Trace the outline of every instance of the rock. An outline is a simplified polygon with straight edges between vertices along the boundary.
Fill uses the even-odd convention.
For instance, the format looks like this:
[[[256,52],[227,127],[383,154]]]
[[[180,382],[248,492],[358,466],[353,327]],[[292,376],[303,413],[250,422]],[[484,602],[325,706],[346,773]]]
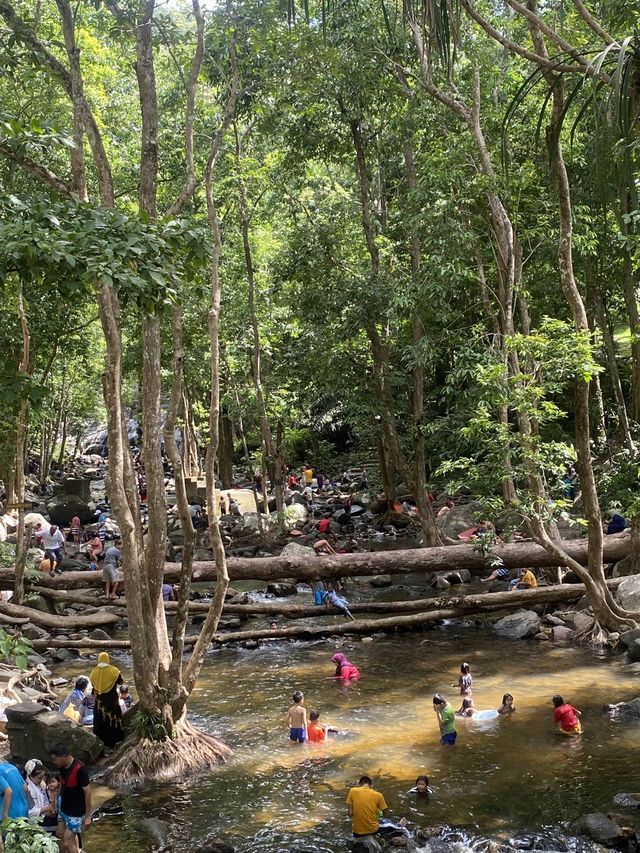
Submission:
[[[47,765],[49,761],[48,750],[54,743],[63,742],[69,747],[71,753],[82,762],[86,764],[93,764],[103,751],[104,745],[91,731],[57,712],[48,710],[41,705],[29,702],[25,702],[7,707],[7,731],[12,759],[21,765],[31,758],[37,758]]]
[[[57,648],[53,650],[51,655],[52,659],[59,662],[63,662],[71,657],[71,650],[64,648]]]
[[[573,630],[563,625],[554,626],[551,630],[551,636],[552,640],[559,642],[568,642],[572,639],[574,634]]]
[[[208,838],[199,848],[198,846],[196,853],[235,853],[235,849],[232,845],[225,841],[216,837]]]
[[[243,521],[245,530],[250,530],[259,531],[259,518],[257,512],[246,512],[243,517]],[[274,531],[277,527],[277,519],[267,515],[262,515],[263,528],[267,531]]]
[[[370,586],[377,588],[383,588],[391,586],[393,582],[390,575],[382,574],[384,575],[374,576],[369,582]]]
[[[52,602],[41,595],[38,594],[29,596],[28,606],[40,612],[52,614],[56,611]]]
[[[590,607],[590,603],[587,596],[583,595],[578,601],[573,608],[577,611],[582,611],[586,610]]]
[[[619,643],[626,648],[630,646],[635,639],[640,639],[640,628],[636,628],[625,632],[621,633],[619,637]]]
[[[480,502],[473,501],[469,503],[455,506],[445,515],[443,519],[438,519],[438,524],[446,536],[457,539],[458,534],[476,525],[478,521],[486,516],[486,510]]]
[[[617,793],[613,799],[613,803],[617,806],[619,806],[636,809],[640,809],[640,793]]]
[[[47,658],[36,654],[32,654],[27,656],[27,661],[30,667],[35,667],[39,665],[44,665],[48,663]]]
[[[297,588],[295,584],[291,583],[273,583],[267,585],[267,593],[278,598],[293,596],[297,594]]]
[[[31,623],[21,626],[21,634],[30,640],[46,640],[50,638],[50,633],[41,627]]]
[[[616,600],[621,607],[627,610],[635,611],[640,609],[640,576],[634,575],[623,579],[615,594]]]
[[[379,841],[373,836],[365,836],[357,839],[353,844],[352,849],[352,853],[378,853],[383,849]]]
[[[374,641],[373,638],[374,637],[366,636],[364,637],[362,637],[361,642],[364,643],[371,643]]]
[[[249,650],[257,649],[260,645],[258,641],[256,640],[247,640],[242,643],[242,647]]]
[[[595,621],[593,617],[585,613],[576,612],[574,615],[573,623],[575,631],[581,634],[587,633],[593,628]]]
[[[284,514],[285,523],[287,527],[292,527],[299,521],[306,522],[309,516],[308,509],[303,504],[297,503],[293,503],[286,507]]]
[[[534,639],[538,641],[548,641],[551,639],[550,635],[543,631],[536,634],[535,633]]]
[[[102,629],[98,628],[94,628],[90,633],[88,637],[93,640],[110,640],[112,639],[108,633]]]
[[[543,621],[548,625],[553,626],[564,627],[565,625],[563,620],[555,616],[551,615],[545,616]]]
[[[615,704],[611,704],[607,706],[607,711],[614,717],[631,719],[634,718],[640,718],[640,698],[636,698],[627,702],[623,702]]]
[[[280,555],[282,557],[310,560],[315,560],[316,558],[315,552],[313,548],[302,545],[296,542],[289,542],[283,549]]]
[[[407,846],[408,840],[406,836],[394,836],[389,839],[390,846],[394,847],[403,848]]]
[[[630,576],[635,574],[634,555],[631,553],[615,564],[612,573],[613,578]]]
[[[577,821],[575,827],[576,831],[590,838],[597,843],[609,848],[619,846],[624,839],[624,835],[622,829],[613,821],[604,814],[597,812],[585,815]]]
[[[494,624],[493,628],[494,632],[503,637],[515,639],[521,639],[533,636],[539,632],[540,624],[540,617],[534,611],[520,610],[505,617]]]
[[[95,520],[93,512],[87,502],[76,495],[63,493],[56,495],[46,501],[47,509],[51,522],[59,526],[68,526],[72,518],[77,515],[83,524],[88,524]]]
[[[50,681],[51,685],[56,688],[61,687],[69,683],[69,679],[62,677],[56,677]]]
[[[441,575],[437,575],[435,578],[435,585],[438,590],[444,590],[449,589],[451,585],[449,581],[445,577]]]
[[[164,848],[168,843],[168,837],[170,826],[167,822],[154,817],[140,819],[137,823],[137,827],[139,831],[153,841],[155,845]]]

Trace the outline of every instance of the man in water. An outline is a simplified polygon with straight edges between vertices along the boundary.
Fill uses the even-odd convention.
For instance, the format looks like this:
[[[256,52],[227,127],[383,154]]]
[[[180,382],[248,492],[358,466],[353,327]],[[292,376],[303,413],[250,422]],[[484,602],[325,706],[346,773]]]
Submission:
[[[358,785],[350,789],[346,800],[349,814],[352,821],[352,831],[354,839],[377,834],[380,828],[379,821],[380,814],[388,811],[388,807],[382,794],[374,790],[371,778],[363,775],[359,780]]]

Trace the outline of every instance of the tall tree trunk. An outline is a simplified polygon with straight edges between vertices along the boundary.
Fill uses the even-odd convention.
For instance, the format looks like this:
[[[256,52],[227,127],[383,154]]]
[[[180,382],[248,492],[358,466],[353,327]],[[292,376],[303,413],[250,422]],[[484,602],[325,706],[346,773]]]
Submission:
[[[16,451],[15,474],[16,498],[18,513],[18,528],[16,554],[15,577],[13,595],[14,602],[19,605],[24,601],[24,577],[31,530],[25,526],[25,456],[29,402],[26,392],[20,403],[16,426]],[[29,375],[30,351],[30,334],[23,301],[22,282],[18,284],[18,314],[21,326],[22,338],[22,355],[17,374],[26,381]]]
[[[218,451],[218,470],[223,489],[231,489],[233,482],[233,455],[234,451],[233,430],[233,425],[228,410],[223,409],[221,413],[219,429],[220,435],[220,441]]]

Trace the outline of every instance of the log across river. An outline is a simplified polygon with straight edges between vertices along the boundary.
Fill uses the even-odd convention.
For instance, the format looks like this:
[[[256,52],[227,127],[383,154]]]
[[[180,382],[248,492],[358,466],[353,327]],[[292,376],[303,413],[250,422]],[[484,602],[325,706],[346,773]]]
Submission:
[[[229,558],[227,562],[230,580],[262,580],[267,581],[289,578],[305,581],[322,578],[439,572],[466,569],[475,574],[484,574],[489,572],[487,558],[470,544],[393,551],[346,554],[306,558],[298,557]],[[500,558],[506,568],[533,567],[555,567],[563,564],[537,544],[528,541],[497,546],[492,551],[492,557]],[[103,585],[101,572],[72,571],[53,578],[45,575],[38,581],[39,585],[56,589],[69,589]],[[628,533],[604,537],[603,558],[608,563],[620,561],[630,553],[631,541]],[[562,541],[562,547],[568,555],[583,565],[587,565],[587,540]],[[215,562],[195,562],[193,568],[193,581],[214,581],[216,577]],[[174,582],[179,580],[181,569],[179,564],[165,563],[165,580]],[[0,587],[13,588],[13,569],[0,569]]]

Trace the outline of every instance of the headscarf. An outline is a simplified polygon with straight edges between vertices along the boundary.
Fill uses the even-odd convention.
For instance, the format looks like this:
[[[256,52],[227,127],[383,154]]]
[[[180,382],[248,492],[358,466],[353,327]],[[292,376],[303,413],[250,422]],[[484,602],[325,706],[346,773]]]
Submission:
[[[107,693],[112,689],[121,673],[118,668],[110,664],[110,659],[108,653],[102,651],[98,657],[98,664],[92,671],[90,675],[90,679],[94,688],[98,694]]]
[[[352,666],[343,653],[336,653],[331,659],[332,662],[336,663],[336,676],[340,676],[342,668],[346,666]]]
[[[43,771],[45,768],[41,761],[37,759],[32,759],[27,761],[25,765],[25,773],[28,778],[35,772],[42,769]]]

